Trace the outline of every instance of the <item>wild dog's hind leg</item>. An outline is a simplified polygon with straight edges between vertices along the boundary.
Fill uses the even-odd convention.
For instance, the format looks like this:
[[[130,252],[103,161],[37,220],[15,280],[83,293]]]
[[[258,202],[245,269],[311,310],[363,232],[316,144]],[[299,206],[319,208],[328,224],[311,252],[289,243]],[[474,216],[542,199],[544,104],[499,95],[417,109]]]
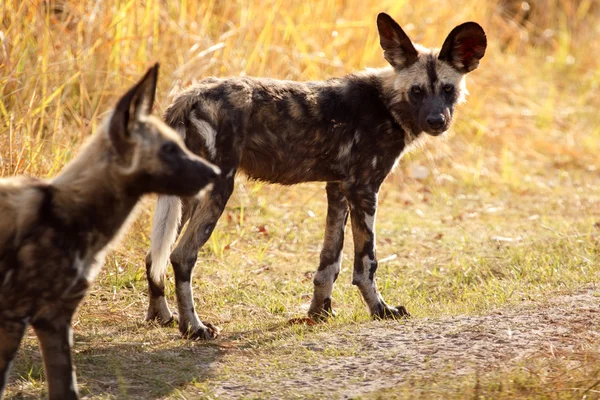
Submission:
[[[146,321],[156,320],[163,326],[169,325],[172,321],[177,319],[177,316],[172,313],[165,298],[165,278],[164,274],[157,280],[152,273],[152,265],[151,250],[146,254],[146,270],[149,289],[149,304],[146,317]],[[177,229],[176,237],[178,238],[185,223],[190,219],[192,213],[199,203],[199,200],[195,197],[187,197],[181,199],[182,205],[182,215],[180,223]]]
[[[4,390],[6,386],[11,365],[22,339],[26,326],[26,325],[23,319],[17,320],[6,320],[0,319],[0,399],[3,398]]]
[[[331,301],[333,286],[341,269],[342,255],[345,228],[348,216],[348,203],[341,189],[341,183],[328,183],[326,186],[328,205],[325,234],[323,247],[320,256],[320,263],[313,280],[314,286],[314,294],[308,315],[314,318],[322,318],[332,314]]]
[[[210,324],[202,324],[195,310],[191,282],[192,272],[196,262],[199,249],[206,243],[223,211],[233,189],[235,169],[231,169],[227,176],[221,177],[214,183],[214,187],[194,209],[187,228],[177,246],[172,253],[170,258],[174,269],[177,301],[179,314],[179,330],[186,337],[196,339],[211,339],[217,336],[217,330]]]
[[[351,220],[355,251],[353,278],[352,283],[358,287],[373,317],[384,318],[396,318],[410,315],[403,306],[394,307],[387,305],[378,291],[375,280],[375,276],[378,265],[375,248],[375,221],[377,206],[377,194],[378,188],[366,185],[349,189],[347,196],[350,206]]]

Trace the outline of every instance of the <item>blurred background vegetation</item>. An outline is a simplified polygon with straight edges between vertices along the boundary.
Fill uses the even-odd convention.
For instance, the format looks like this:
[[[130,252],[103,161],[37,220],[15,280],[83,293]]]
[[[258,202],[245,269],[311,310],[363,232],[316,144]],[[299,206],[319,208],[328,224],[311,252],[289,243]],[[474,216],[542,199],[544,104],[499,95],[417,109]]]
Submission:
[[[72,155],[72,151],[98,124],[98,116],[110,108],[121,92],[139,77],[150,64],[158,60],[162,65],[158,96],[158,111],[162,111],[176,92],[197,79],[208,76],[253,75],[302,80],[324,79],[369,67],[385,66],[378,40],[374,17],[382,10],[395,17],[414,41],[438,48],[452,27],[467,20],[479,21],[488,34],[489,48],[479,70],[469,77],[471,97],[455,129],[471,148],[452,149],[452,158],[472,174],[509,179],[515,160],[527,157],[538,167],[586,165],[595,170],[600,135],[598,86],[600,75],[597,56],[600,52],[600,4],[592,0],[555,0],[521,1],[514,0],[370,1],[335,0],[298,2],[281,0],[199,1],[72,1],[4,0],[0,6],[0,115],[0,175],[24,174],[53,175]],[[479,162],[463,162],[467,156],[480,157]]]
[[[118,98],[155,61],[161,62],[156,111],[161,114],[180,89],[206,76],[258,75],[284,79],[315,80],[386,65],[377,39],[376,14],[383,11],[393,16],[415,42],[438,48],[453,27],[470,19],[480,23],[488,35],[488,48],[479,68],[468,76],[469,99],[459,110],[448,140],[430,140],[403,161],[381,190],[378,223],[379,287],[390,304],[405,304],[416,318],[488,312],[493,308],[574,290],[599,281],[600,247],[600,3],[595,0],[433,0],[329,0],[145,1],[123,0],[72,1],[4,0],[0,2],[0,177],[21,174],[48,177],[58,173]],[[202,319],[223,327],[223,338],[266,353],[267,363],[284,372],[287,360],[272,349],[298,349],[284,345],[311,334],[302,328],[286,328],[289,318],[304,314],[308,306],[323,233],[326,205],[322,182],[286,188],[240,179],[222,219],[200,256],[194,284],[196,305]],[[214,370],[198,363],[198,353],[212,350],[179,343],[177,331],[139,323],[147,307],[144,256],[148,248],[152,202],[146,201],[139,217],[119,247],[107,257],[107,263],[76,318],[76,361],[85,393],[116,395],[158,393],[212,391],[229,372],[260,385],[261,381],[235,352]],[[519,387],[516,392],[543,389],[552,394],[569,377],[597,386],[597,348],[586,342],[587,368],[557,363],[553,352],[549,368],[524,373],[536,383]],[[370,320],[357,290],[351,284],[352,246],[346,242],[343,269],[334,291],[334,304],[339,317],[314,329],[324,331]],[[35,339],[30,335],[17,361],[9,393],[38,397],[45,391]],[[164,354],[157,365],[145,360],[142,373],[131,362]],[[288,357],[315,364],[301,348]],[[174,304],[171,276],[166,290],[170,304]]]

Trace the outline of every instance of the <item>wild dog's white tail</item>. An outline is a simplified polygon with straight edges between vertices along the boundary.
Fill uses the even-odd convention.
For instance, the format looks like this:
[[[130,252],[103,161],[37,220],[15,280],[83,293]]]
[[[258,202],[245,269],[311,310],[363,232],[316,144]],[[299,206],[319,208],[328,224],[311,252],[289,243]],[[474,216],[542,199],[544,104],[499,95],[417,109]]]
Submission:
[[[155,282],[159,282],[163,280],[166,269],[171,248],[177,237],[177,231],[181,220],[182,206],[180,198],[175,196],[160,195],[158,198],[152,226],[151,239],[151,261],[150,275]]]

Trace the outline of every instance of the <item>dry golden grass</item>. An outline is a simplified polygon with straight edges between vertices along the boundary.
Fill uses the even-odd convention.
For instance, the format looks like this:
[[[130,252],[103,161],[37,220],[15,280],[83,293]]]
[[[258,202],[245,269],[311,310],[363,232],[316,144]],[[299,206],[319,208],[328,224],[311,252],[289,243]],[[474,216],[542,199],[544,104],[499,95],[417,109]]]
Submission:
[[[19,174],[51,177],[61,169],[119,96],[153,61],[161,62],[157,112],[162,112],[179,89],[202,77],[247,74],[299,80],[322,79],[369,67],[385,66],[376,32],[375,17],[382,10],[395,17],[415,42],[438,47],[452,27],[467,20],[477,20],[487,32],[489,47],[479,69],[468,77],[469,100],[460,110],[449,140],[430,140],[423,148],[408,156],[382,189],[378,226],[378,252],[381,258],[396,255],[381,264],[379,286],[391,304],[406,304],[417,318],[481,312],[598,282],[598,230],[593,226],[600,218],[600,67],[600,7],[596,1],[541,0],[529,3],[511,0],[417,1],[214,1],[66,1],[4,0],[0,5],[0,176]],[[202,318],[222,326],[224,339],[254,349],[277,340],[313,334],[311,329],[284,326],[289,317],[303,316],[311,294],[311,273],[316,267],[325,215],[323,184],[309,184],[287,189],[241,180],[211,240],[202,251],[195,275],[195,298]],[[128,236],[111,256],[76,320],[76,361],[83,373],[82,390],[95,396],[192,397],[210,394],[227,366],[211,369],[210,364],[221,357],[218,346],[182,342],[176,331],[141,323],[146,303],[143,258],[148,246],[152,201],[148,201]],[[368,321],[366,310],[350,280],[351,251],[345,250],[343,272],[333,295],[340,318],[313,329],[321,332]],[[29,336],[14,371],[9,396],[37,396],[44,392],[41,366],[33,338]],[[426,179],[411,178],[412,167],[420,165],[431,171]]]

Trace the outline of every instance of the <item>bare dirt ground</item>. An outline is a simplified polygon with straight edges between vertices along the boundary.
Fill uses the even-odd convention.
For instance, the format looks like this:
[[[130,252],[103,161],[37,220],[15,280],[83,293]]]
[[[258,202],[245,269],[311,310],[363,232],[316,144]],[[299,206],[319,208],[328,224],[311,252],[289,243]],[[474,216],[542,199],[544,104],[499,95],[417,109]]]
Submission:
[[[462,316],[414,320],[404,322],[382,321],[354,326],[340,332],[320,333],[306,340],[266,351],[236,350],[215,363],[212,368],[227,367],[229,357],[235,357],[238,364],[246,352],[244,368],[233,368],[231,379],[214,383],[213,393],[220,398],[301,398],[306,397],[351,398],[401,384],[409,377],[421,376],[444,371],[455,377],[514,366],[541,353],[554,357],[577,352],[598,344],[600,336],[600,289],[588,288],[575,293],[554,298],[541,302],[528,302],[509,310],[499,310],[483,316]],[[272,360],[279,360],[281,368],[268,367]],[[315,357],[304,355],[293,356],[300,351],[312,353]],[[261,374],[261,364],[270,373]],[[283,354],[290,355],[282,362]]]
[[[287,399],[390,398],[387,389],[399,392],[400,398],[463,398],[464,382],[472,389],[478,376],[495,376],[529,368],[539,359],[568,363],[561,371],[568,375],[584,362],[596,369],[600,364],[600,287],[589,286],[576,292],[536,301],[524,301],[518,305],[495,310],[485,315],[421,318],[399,321],[379,321],[336,324],[320,324],[314,328],[280,326],[254,333],[226,333],[214,342],[182,341],[175,329],[152,326],[130,318],[114,321],[119,331],[83,331],[77,335],[75,357],[83,398],[92,399],[120,398],[139,399]],[[44,398],[45,384],[41,378],[41,360],[34,336],[30,335],[16,362],[6,399]],[[592,377],[576,394],[587,390],[586,395],[567,398],[600,398],[597,379]],[[566,398],[560,393],[554,396],[527,396],[523,398]],[[457,383],[457,387],[447,388],[446,382]],[[136,332],[136,341],[131,341],[130,332]]]

